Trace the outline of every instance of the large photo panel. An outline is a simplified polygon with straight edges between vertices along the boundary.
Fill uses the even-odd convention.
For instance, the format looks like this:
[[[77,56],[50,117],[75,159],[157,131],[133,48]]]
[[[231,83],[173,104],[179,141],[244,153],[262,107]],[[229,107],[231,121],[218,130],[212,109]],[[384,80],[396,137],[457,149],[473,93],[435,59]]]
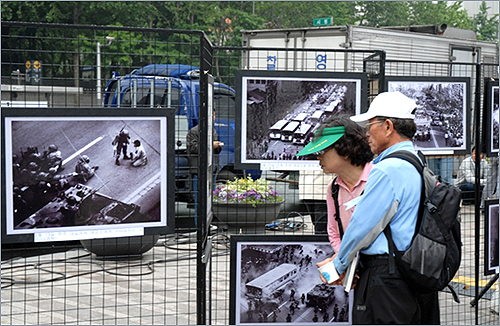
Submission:
[[[165,111],[141,110],[139,115],[131,110],[112,111],[92,110],[86,116],[85,111],[2,109],[4,168],[5,195],[2,216],[2,241],[57,241],[129,236],[136,236],[166,232],[174,227],[168,212],[167,185],[167,171],[171,170],[167,156],[167,118]]]
[[[486,152],[488,156],[497,156],[499,152],[499,125],[500,121],[499,114],[499,80],[497,79],[493,80],[488,77],[485,81],[484,111],[485,122],[484,126],[485,134]]]
[[[418,128],[413,140],[415,148],[427,154],[463,154],[469,152],[471,139],[470,128],[470,116],[469,112],[470,100],[469,91],[470,79],[461,77],[386,77],[388,91],[398,91],[417,101],[417,109],[415,113],[415,122]]]
[[[499,273],[499,237],[500,233],[499,224],[499,199],[493,200],[485,200],[485,234],[484,257],[484,275],[490,275]]]
[[[272,170],[290,170],[313,169],[319,168],[318,162],[315,156],[298,157],[294,156],[309,142],[313,139],[315,132],[322,121],[335,114],[342,114],[353,115],[360,114],[366,106],[366,96],[362,96],[366,89],[367,78],[365,73],[344,73],[277,71],[245,71],[236,71],[237,104],[242,110],[237,110],[236,147],[236,164],[238,168]]]
[[[231,236],[231,268],[230,291],[231,295],[230,324],[237,325],[253,325],[261,323],[277,325],[292,324],[304,325],[319,324],[351,324],[351,312],[353,291],[346,292],[344,286],[329,286],[322,283],[316,264],[333,255],[333,250],[326,236],[305,235],[250,236]]]

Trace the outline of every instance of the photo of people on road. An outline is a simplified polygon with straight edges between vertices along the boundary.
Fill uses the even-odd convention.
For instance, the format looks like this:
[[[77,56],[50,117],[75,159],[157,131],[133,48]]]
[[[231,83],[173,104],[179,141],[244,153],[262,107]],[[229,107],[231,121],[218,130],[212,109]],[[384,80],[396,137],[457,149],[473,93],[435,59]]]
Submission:
[[[315,132],[322,121],[332,115],[342,113],[349,115],[359,114],[361,109],[361,79],[308,78],[274,77],[243,77],[242,84],[241,163],[277,163],[285,161],[291,162],[300,160],[317,165],[317,158],[312,156],[300,157],[295,156],[313,137]]]
[[[5,120],[6,176],[7,184],[12,186],[6,187],[6,218],[7,234],[25,234],[66,230],[71,231],[100,228],[112,228],[122,224],[133,226],[156,227],[166,226],[166,203],[159,200],[166,197],[166,163],[161,158],[166,155],[166,131],[166,117],[151,118],[129,117],[84,118],[64,117],[45,118],[27,117],[16,118],[8,116]],[[129,147],[122,145],[118,150],[115,138],[125,133],[131,138]],[[138,147],[148,154],[146,164],[137,164],[140,160],[145,161],[145,154],[139,157]],[[123,154],[118,165],[119,152]]]
[[[435,82],[437,81],[420,81],[410,80],[406,81],[389,79],[388,84],[388,92],[398,91],[417,102],[417,107],[414,120],[417,126],[417,131],[414,136],[413,141],[415,148],[422,151],[452,152],[467,149],[467,141],[470,141],[468,132],[466,128],[467,110],[469,99],[467,95],[468,85],[465,81]]]
[[[342,286],[328,286],[321,281],[316,263],[321,261],[333,254],[331,246],[328,241],[322,242],[293,241],[279,242],[267,242],[241,242],[237,244],[236,273],[236,280],[235,325],[263,323],[284,324],[288,323],[299,324],[309,324],[313,323],[326,324],[349,324],[350,318],[350,293],[346,292]]]

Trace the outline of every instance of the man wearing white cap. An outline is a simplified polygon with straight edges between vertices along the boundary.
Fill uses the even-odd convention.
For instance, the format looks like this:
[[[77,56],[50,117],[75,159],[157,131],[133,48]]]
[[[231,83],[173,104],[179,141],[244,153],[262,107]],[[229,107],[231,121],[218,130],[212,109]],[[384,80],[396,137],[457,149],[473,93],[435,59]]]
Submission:
[[[353,121],[365,126],[370,148],[374,154],[378,154],[368,178],[364,192],[357,203],[349,225],[345,232],[338,254],[333,263],[339,274],[344,273],[356,254],[360,252],[359,279],[355,288],[353,311],[353,324],[418,324],[421,320],[421,312],[415,291],[410,288],[397,269],[393,270],[389,268],[388,241],[382,231],[389,224],[397,250],[404,251],[410,246],[415,230],[422,187],[421,176],[412,164],[399,158],[382,159],[391,153],[400,150],[405,150],[416,154],[411,140],[416,132],[413,113],[416,107],[415,101],[398,92],[384,92],[375,97],[366,113],[350,117]],[[342,284],[343,278],[341,274],[341,278],[337,283]]]

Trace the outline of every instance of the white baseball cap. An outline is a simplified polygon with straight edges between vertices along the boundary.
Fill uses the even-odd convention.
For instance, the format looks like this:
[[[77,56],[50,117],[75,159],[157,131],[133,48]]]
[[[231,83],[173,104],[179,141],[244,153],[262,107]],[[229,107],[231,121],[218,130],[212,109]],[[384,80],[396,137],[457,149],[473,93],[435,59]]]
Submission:
[[[367,112],[362,114],[350,117],[351,120],[363,125],[371,119],[375,117],[383,117],[405,119],[415,119],[414,112],[417,105],[415,100],[411,99],[399,92],[384,92],[377,95],[373,100]]]

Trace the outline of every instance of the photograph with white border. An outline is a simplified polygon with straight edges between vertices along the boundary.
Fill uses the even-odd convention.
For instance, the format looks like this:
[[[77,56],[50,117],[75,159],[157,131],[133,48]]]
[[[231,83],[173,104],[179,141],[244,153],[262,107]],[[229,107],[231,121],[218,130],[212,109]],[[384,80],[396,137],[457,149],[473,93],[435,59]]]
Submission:
[[[5,129],[6,221],[6,234],[11,235],[62,232],[71,232],[77,240],[79,233],[100,234],[104,237],[113,230],[138,229],[167,226],[166,193],[167,117],[142,117],[120,116],[116,117],[5,117]]]
[[[417,130],[413,140],[415,148],[429,154],[452,154],[457,151],[466,151],[468,142],[470,142],[470,132],[467,128],[468,87],[468,83],[460,81],[434,81],[404,80],[392,80],[388,76],[388,92],[398,91],[411,98],[417,102],[417,108],[415,112],[415,122],[417,126]]]
[[[315,133],[322,121],[335,114],[357,115],[361,113],[361,98],[362,78],[357,79],[355,74],[345,74],[345,78],[319,77],[315,78],[295,77],[242,76],[241,85],[241,164],[258,164],[273,165],[277,168],[290,170],[307,169],[319,169],[318,161],[316,156],[297,157],[296,154],[309,142],[313,139]]]
[[[491,153],[499,153],[499,126],[500,122],[499,111],[499,86],[492,86],[491,92],[492,96],[491,101],[491,123],[490,127],[491,129],[490,133],[491,137],[490,141],[491,147]]]
[[[485,260],[485,275],[498,274],[499,272],[499,239],[500,235],[499,220],[499,206],[498,199],[494,201],[485,201],[486,206],[487,234],[487,241],[485,249],[486,249]]]
[[[254,242],[241,241],[236,244],[236,270],[234,274],[236,280],[235,287],[234,317],[236,325],[255,324],[318,324],[350,324],[353,291],[346,292],[343,286],[330,286],[323,283],[320,278],[316,264],[333,255],[333,249],[328,241],[273,241],[272,235],[268,241]]]

